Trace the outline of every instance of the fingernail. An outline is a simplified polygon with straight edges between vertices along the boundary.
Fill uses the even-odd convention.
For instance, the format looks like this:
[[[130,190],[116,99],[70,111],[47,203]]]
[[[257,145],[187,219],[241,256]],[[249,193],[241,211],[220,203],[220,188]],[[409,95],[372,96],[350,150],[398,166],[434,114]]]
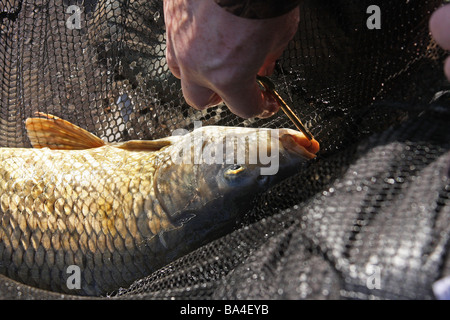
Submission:
[[[212,94],[208,100],[207,104],[207,108],[220,104],[222,102],[222,98],[217,94],[215,93],[213,94]]]
[[[277,112],[273,112],[266,110],[264,110],[261,114],[256,117],[258,118],[262,118],[260,119],[268,118],[274,115]]]
[[[277,113],[280,107],[280,106],[277,100],[270,93],[266,92],[262,92],[264,104],[264,110],[261,114],[256,117],[261,118],[267,118],[272,116],[276,113]]]

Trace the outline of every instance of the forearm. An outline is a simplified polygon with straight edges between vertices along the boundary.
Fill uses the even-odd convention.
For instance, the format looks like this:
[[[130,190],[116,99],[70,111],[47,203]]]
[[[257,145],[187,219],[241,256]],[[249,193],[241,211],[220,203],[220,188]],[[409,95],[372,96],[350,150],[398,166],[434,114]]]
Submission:
[[[301,0],[214,0],[217,4],[227,11],[237,16],[245,18],[254,19],[265,19],[277,17],[287,13],[297,7],[300,1]]]

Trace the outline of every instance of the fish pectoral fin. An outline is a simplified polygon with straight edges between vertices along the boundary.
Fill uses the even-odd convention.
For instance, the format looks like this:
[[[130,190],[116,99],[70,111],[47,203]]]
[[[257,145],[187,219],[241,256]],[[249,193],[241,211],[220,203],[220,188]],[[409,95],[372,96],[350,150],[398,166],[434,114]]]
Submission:
[[[163,231],[161,231],[158,233],[158,237],[160,241],[160,242],[166,250],[167,248],[168,250],[168,246],[166,240],[165,242]]]
[[[47,147],[51,149],[77,150],[95,148],[103,146],[106,144],[103,140],[87,131],[67,121],[52,115],[40,112],[36,112],[36,114],[45,118],[28,118],[25,122],[26,129],[31,143],[34,148],[42,148]]]
[[[126,150],[133,151],[157,151],[164,147],[172,144],[173,143],[169,140],[160,139],[158,140],[132,140],[121,143],[115,144],[114,147]]]

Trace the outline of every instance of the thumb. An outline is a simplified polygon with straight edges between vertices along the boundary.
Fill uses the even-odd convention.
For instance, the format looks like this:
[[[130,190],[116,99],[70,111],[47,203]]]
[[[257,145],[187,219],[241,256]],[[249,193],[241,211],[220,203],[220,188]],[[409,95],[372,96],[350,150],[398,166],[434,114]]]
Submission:
[[[444,71],[446,76],[449,81],[450,81],[450,57],[447,57],[447,58],[444,65]]]
[[[430,19],[429,24],[429,28],[431,33],[433,37],[444,50],[450,50],[450,4],[440,8],[433,13]]]
[[[259,70],[258,73],[259,76],[270,76],[274,71],[275,66],[276,62],[283,53],[285,48],[285,46],[283,46],[273,53],[269,54],[268,55],[265,60],[264,63]]]

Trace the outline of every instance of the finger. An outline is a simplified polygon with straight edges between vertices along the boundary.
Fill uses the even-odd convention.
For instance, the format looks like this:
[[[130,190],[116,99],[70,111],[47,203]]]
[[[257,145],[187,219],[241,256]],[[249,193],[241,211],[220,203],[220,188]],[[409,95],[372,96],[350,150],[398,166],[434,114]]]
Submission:
[[[198,110],[202,110],[213,106],[218,104],[223,100],[215,92],[208,88],[203,87],[192,82],[182,78],[181,84],[184,97],[187,103],[194,108]]]
[[[269,76],[273,73],[276,62],[282,55],[289,43],[295,35],[297,31],[300,17],[299,14],[299,8],[297,7],[285,16],[281,17],[280,25],[280,29],[285,31],[280,33],[276,43],[273,44],[273,49],[269,55],[265,59],[264,63],[258,72],[258,75],[263,76]]]
[[[450,5],[445,5],[447,6],[442,7],[435,11],[430,19],[429,26],[431,32],[433,37],[444,50],[450,50]]]
[[[261,76],[270,76],[274,71],[275,66],[276,62],[283,53],[285,48],[286,47],[283,47],[274,53],[268,55],[265,60],[264,63],[260,69],[259,68],[258,75]]]
[[[219,93],[223,99],[230,111],[243,118],[259,117],[263,118],[271,116],[279,110],[279,106],[276,100],[270,95],[263,92],[258,85],[255,79],[244,82],[243,84],[237,83],[224,90],[221,90]]]
[[[280,105],[273,95],[266,92],[262,92],[263,99],[264,103],[264,107],[265,111],[261,114],[256,116],[259,118],[267,118],[272,116],[279,111],[280,107]]]
[[[266,76],[270,76],[274,71],[276,61],[266,60],[266,61],[263,65],[258,72],[258,75],[263,77]]]
[[[450,81],[450,57],[447,57],[446,62],[445,60],[444,71],[446,76],[449,81]]]
[[[181,77],[181,72],[176,59],[173,53],[171,42],[172,41],[168,41],[167,43],[166,52],[166,61],[169,68],[172,73],[176,78],[180,79]]]

